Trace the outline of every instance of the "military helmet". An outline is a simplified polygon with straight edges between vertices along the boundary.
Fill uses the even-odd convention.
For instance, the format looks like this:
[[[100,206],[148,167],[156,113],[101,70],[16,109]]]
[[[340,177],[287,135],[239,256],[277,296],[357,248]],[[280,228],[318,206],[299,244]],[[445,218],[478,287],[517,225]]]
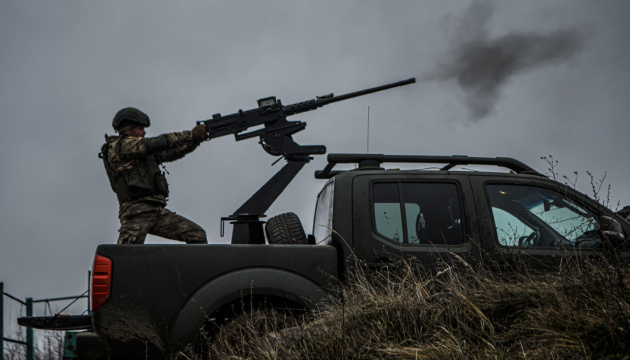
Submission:
[[[127,107],[122,109],[117,112],[113,119],[112,123],[112,127],[120,133],[121,129],[129,127],[130,128],[137,125],[141,125],[145,127],[150,127],[150,120],[148,116],[143,112],[136,108],[131,107]]]

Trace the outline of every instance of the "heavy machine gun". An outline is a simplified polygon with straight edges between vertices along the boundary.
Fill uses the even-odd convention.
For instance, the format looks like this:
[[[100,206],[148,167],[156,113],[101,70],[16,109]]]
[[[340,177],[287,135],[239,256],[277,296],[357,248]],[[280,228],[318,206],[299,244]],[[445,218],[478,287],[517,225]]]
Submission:
[[[263,223],[260,219],[266,216],[264,214],[304,165],[312,159],[311,155],[326,154],[326,148],[322,145],[299,145],[293,140],[292,135],[306,128],[306,123],[301,121],[287,121],[287,117],[292,115],[313,110],[328,104],[372,93],[410,84],[415,83],[415,78],[405,80],[338,96],[331,94],[319,96],[314,99],[284,106],[275,96],[264,98],[258,100],[258,108],[227,115],[216,114],[210,119],[196,122],[205,125],[208,139],[234,134],[237,141],[255,137],[259,137],[260,143],[265,151],[271,155],[284,157],[287,161],[286,165],[280,170],[236,211],[231,216],[221,218],[223,230],[223,221],[230,221],[234,226],[232,237],[232,244],[264,244]],[[250,128],[263,125],[265,127],[249,132],[245,132]]]

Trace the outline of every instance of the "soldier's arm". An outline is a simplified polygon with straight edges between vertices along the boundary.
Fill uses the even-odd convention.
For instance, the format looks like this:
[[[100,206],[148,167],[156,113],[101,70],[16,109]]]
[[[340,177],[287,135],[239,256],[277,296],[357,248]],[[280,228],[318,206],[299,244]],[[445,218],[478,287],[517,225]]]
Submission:
[[[165,162],[169,162],[177,160],[183,157],[194,150],[199,146],[200,142],[194,139],[190,131],[182,131],[184,132],[166,134],[164,136],[168,137],[168,142],[172,145],[169,148],[159,152],[158,154],[160,161]]]
[[[158,154],[162,161],[172,161],[182,157],[186,154],[193,150],[198,146],[198,142],[193,139],[190,131],[184,131],[160,135],[156,137],[146,138],[142,138],[128,137],[121,139],[115,150],[121,158],[128,159],[142,158],[154,154]]]

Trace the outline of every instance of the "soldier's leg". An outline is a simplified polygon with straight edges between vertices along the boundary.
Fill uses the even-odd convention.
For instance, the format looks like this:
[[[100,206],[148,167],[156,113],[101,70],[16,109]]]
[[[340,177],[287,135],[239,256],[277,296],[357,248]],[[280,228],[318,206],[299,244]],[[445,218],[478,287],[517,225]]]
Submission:
[[[157,221],[155,225],[149,233],[155,235],[171,239],[185,242],[188,244],[207,244],[206,232],[198,225],[192,221],[169,210],[164,208],[161,208],[159,213]]]
[[[118,244],[143,244],[147,234],[154,226],[157,220],[159,211],[159,207],[153,205],[142,203],[131,205],[131,206],[120,215],[121,226],[119,232]]]

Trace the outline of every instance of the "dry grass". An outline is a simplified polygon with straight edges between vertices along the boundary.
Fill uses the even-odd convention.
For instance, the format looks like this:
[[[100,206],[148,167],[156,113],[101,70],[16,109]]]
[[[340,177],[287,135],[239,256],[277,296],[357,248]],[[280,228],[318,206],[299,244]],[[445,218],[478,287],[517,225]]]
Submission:
[[[402,261],[395,269],[373,274],[359,265],[348,283],[341,287],[335,304],[296,319],[275,311],[259,312],[242,316],[224,328],[211,345],[211,358],[236,359],[465,359],[473,358],[494,359],[528,358],[537,359],[597,358],[630,359],[630,268],[627,263],[613,262],[603,258],[579,258],[565,261],[561,267],[551,272],[538,272],[528,268],[497,271],[485,266],[474,268],[466,264],[444,264],[437,273],[427,274],[411,261]]]

